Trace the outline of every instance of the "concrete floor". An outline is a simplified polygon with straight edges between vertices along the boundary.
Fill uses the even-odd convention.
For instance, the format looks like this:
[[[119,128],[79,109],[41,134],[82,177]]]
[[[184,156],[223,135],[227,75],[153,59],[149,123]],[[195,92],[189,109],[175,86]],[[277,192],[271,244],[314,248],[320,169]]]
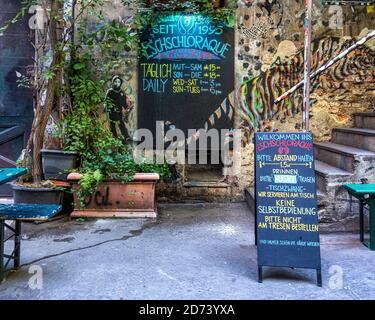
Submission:
[[[0,288],[0,299],[209,299],[375,299],[375,252],[371,252],[358,241],[357,235],[344,233],[322,235],[323,288],[317,288],[314,270],[266,269],[263,284],[257,283],[256,249],[253,236],[253,217],[245,203],[218,205],[166,205],[161,208],[159,220],[103,220],[78,222],[61,220],[39,225],[23,223],[22,267],[19,271],[10,273]],[[31,265],[42,267],[43,288],[32,290],[28,284],[33,275],[29,273]],[[334,279],[339,279],[342,272],[342,286]]]

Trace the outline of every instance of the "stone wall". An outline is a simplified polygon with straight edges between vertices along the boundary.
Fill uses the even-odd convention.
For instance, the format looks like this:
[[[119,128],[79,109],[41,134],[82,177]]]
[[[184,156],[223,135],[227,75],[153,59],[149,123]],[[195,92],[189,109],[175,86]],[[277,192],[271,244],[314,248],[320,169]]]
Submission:
[[[258,130],[293,131],[301,129],[301,113],[302,99],[301,92],[297,92],[288,102],[275,107],[272,102],[278,96],[277,91],[289,88],[301,80],[303,65],[303,52],[304,32],[303,27],[305,2],[293,0],[281,1],[264,1],[238,1],[241,5],[237,13],[237,50],[238,56],[236,73],[238,100],[236,107],[240,125],[246,134],[246,146],[243,150],[243,161],[237,196],[243,198],[242,189],[253,184],[253,153],[252,134]],[[352,113],[374,110],[375,92],[374,46],[375,41],[371,41],[367,46],[357,50],[313,83],[311,118],[311,129],[317,141],[329,141],[332,128],[352,126]],[[313,69],[336,55],[356,37],[361,37],[375,27],[375,18],[374,7],[366,7],[324,6],[314,2],[313,29],[314,49]],[[252,98],[250,94],[258,93],[260,98]],[[269,79],[273,79],[278,84],[272,85]],[[358,67],[355,61],[363,61]],[[367,56],[369,61],[363,62]]]
[[[301,115],[302,97],[300,92],[276,106],[273,102],[280,94],[301,80],[303,68],[303,53],[305,0],[239,0],[236,15],[236,76],[235,91],[227,98],[236,116],[235,123],[244,133],[242,154],[241,173],[225,181],[230,187],[217,188],[199,187],[186,189],[183,185],[186,177],[184,166],[177,166],[182,178],[179,182],[159,184],[160,199],[166,201],[196,200],[215,201],[244,200],[244,188],[253,185],[253,133],[260,130],[295,131],[301,129]],[[352,113],[357,112],[374,110],[375,90],[374,76],[375,40],[365,46],[356,50],[330,70],[313,82],[311,118],[311,129],[318,141],[326,141],[330,139],[331,129],[336,127],[352,126]],[[314,0],[313,31],[313,69],[332,58],[353,42],[356,38],[364,35],[375,27],[375,11],[374,6],[363,7],[325,6]],[[132,101],[137,105],[136,60],[131,58],[128,65],[118,72],[125,72],[125,87]],[[131,12],[114,2],[109,2],[105,9],[111,19],[119,19],[126,23],[131,16]],[[136,107],[131,118],[131,128],[135,130],[136,118]]]

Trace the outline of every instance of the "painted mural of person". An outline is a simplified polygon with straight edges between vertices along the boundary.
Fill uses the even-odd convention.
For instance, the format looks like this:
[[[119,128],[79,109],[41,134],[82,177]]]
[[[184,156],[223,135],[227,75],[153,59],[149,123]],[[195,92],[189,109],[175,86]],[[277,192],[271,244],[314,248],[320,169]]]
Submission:
[[[107,91],[106,96],[105,110],[109,116],[110,128],[112,133],[114,137],[118,138],[117,126],[121,133],[123,142],[125,143],[131,140],[130,135],[125,123],[129,122],[129,116],[132,110],[132,106],[130,106],[127,100],[126,94],[122,91],[123,79],[117,75],[112,78],[112,87]]]

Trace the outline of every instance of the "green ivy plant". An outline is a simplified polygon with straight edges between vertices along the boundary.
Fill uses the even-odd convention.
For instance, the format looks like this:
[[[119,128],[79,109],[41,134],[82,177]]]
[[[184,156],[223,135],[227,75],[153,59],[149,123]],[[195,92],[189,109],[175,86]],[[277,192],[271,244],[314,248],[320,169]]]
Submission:
[[[141,173],[148,172],[159,173],[162,178],[170,177],[171,173],[168,164],[163,164],[159,165],[150,163],[145,160],[139,163],[134,160],[131,148],[123,144],[121,140],[114,137],[106,126],[106,118],[102,116],[102,109],[105,102],[105,81],[93,81],[90,71],[90,64],[92,57],[89,53],[85,52],[82,54],[77,53],[75,60],[72,63],[72,68],[70,78],[70,83],[73,100],[73,109],[64,119],[59,126],[59,135],[65,139],[65,150],[77,152],[80,154],[80,164],[78,169],[83,175],[79,182],[80,187],[77,195],[79,199],[81,206],[84,207],[86,198],[94,193],[101,182],[106,178],[120,181],[124,183],[132,181],[136,173]]]
[[[105,179],[111,179],[125,183],[133,181],[135,173],[159,173],[162,178],[167,178],[171,176],[171,172],[167,164],[160,165],[147,163],[146,162],[140,164],[134,161],[131,151],[125,147],[121,148],[112,147],[110,148],[104,149],[97,153],[92,153],[89,158],[84,160],[84,163],[80,170],[83,175],[79,182],[80,187],[77,195],[81,206],[84,207],[86,198],[94,193],[101,182]]]

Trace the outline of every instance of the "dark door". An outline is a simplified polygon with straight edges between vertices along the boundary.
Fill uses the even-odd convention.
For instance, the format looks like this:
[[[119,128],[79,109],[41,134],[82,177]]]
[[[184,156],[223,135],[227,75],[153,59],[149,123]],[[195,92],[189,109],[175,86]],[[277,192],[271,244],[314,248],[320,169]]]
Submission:
[[[31,43],[33,31],[29,28],[29,22],[30,16],[26,16],[23,20],[9,27],[3,36],[0,36],[0,167],[14,167],[17,159],[20,155],[30,130],[33,114],[33,104],[32,93],[30,89],[20,85],[21,77],[32,74],[33,58],[33,48]],[[16,15],[20,8],[20,0],[0,0],[0,26],[2,26]],[[11,196],[11,190],[9,185],[0,187],[0,196]]]

